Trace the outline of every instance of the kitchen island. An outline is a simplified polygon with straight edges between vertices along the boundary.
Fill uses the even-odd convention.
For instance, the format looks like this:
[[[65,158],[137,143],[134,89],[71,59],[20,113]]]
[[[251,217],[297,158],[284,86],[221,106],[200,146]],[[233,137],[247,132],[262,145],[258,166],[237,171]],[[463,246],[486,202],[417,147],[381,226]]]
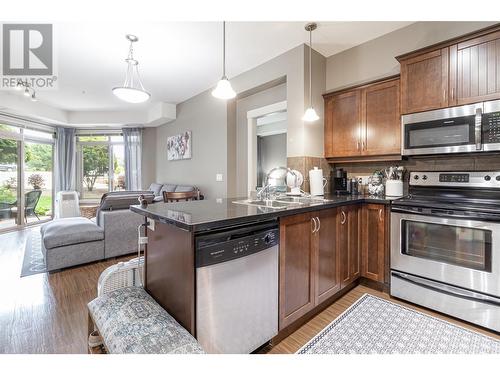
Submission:
[[[276,288],[279,299],[279,308],[275,315],[280,327],[276,333],[283,336],[303,320],[324,308],[342,293],[355,286],[364,277],[383,284],[386,280],[388,213],[389,199],[376,197],[346,195],[342,196],[325,196],[325,200],[286,206],[279,208],[242,204],[245,198],[222,199],[169,203],[156,203],[146,207],[132,206],[131,210],[149,219],[147,228],[148,244],[145,251],[145,286],[148,293],[193,335],[197,338],[197,320],[200,309],[198,301],[201,280],[197,273],[201,257],[199,243],[211,238],[248,229],[265,227],[271,233],[273,224],[276,235],[276,252],[279,259],[277,274],[269,289]],[[247,251],[248,245],[240,245],[240,251]],[[224,248],[222,252],[228,253],[234,249]],[[268,244],[274,244],[272,237]],[[213,309],[221,307],[213,305]]]

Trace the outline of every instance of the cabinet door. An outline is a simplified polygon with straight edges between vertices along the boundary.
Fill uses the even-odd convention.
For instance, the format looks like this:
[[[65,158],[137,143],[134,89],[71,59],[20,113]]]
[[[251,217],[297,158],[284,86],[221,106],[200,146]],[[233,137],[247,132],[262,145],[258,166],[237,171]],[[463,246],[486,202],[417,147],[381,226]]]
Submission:
[[[361,128],[361,94],[360,90],[349,91],[332,97],[331,127],[332,137],[332,147],[331,152],[333,157],[337,157],[356,156],[360,155],[361,145],[361,136],[360,132]]]
[[[400,154],[401,150],[401,134],[400,111],[400,82],[399,79],[372,85],[362,90],[362,113],[363,123],[362,127],[363,131],[362,152],[363,155],[381,155]]]
[[[314,295],[315,291],[314,287],[313,264],[313,242],[312,231],[314,227],[311,213],[283,217],[280,221],[280,258],[279,315],[279,328],[282,329],[311,310],[314,306]]]
[[[338,208],[337,221],[337,237],[338,235],[337,244],[339,255],[339,260],[341,289],[356,280],[360,275],[360,262],[359,239],[359,208],[356,204],[352,206],[346,206]]]
[[[374,204],[368,204],[363,206],[362,211],[362,242],[362,276],[375,281],[384,282],[385,276],[386,233],[386,214],[384,205]]]
[[[448,104],[448,89],[449,71],[448,67],[449,59],[449,53],[448,48],[444,48],[401,60],[401,99],[402,113],[410,113],[424,111],[446,107]]]
[[[325,114],[324,115],[324,148],[325,158],[333,157],[334,155],[333,142],[334,138],[333,129],[333,113],[334,101],[333,97],[329,97],[331,98],[326,99],[324,105]]]
[[[319,225],[319,229],[315,234],[315,238],[316,244],[315,248],[316,252],[315,261],[315,291],[316,305],[320,304],[340,290],[339,259],[337,249],[337,209],[328,209],[317,212],[316,217]]]
[[[472,103],[500,98],[500,31],[487,35],[466,41],[450,47],[450,105],[459,105]]]

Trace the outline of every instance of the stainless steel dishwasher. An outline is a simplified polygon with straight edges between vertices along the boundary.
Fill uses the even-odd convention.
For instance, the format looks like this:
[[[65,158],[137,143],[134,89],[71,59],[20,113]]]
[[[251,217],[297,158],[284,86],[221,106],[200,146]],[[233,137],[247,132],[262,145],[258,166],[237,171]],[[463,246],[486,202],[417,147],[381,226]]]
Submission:
[[[250,353],[269,341],[278,331],[278,258],[279,232],[277,221],[251,225],[241,228],[231,228],[221,232],[198,236],[196,240],[196,336],[202,347],[209,353]]]

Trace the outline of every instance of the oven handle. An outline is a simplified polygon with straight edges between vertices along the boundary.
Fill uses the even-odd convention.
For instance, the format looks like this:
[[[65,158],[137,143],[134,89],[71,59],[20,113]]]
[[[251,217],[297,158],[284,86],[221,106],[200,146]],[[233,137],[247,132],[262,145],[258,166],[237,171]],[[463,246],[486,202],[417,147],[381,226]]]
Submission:
[[[423,287],[429,289],[445,293],[446,294],[471,300],[500,306],[500,299],[493,297],[477,293],[464,289],[440,283],[407,274],[395,271],[391,271],[391,275],[406,281]]]
[[[482,148],[482,108],[476,108],[475,121],[475,140],[476,150],[481,150]]]
[[[455,214],[453,210],[437,209],[426,208],[422,208],[422,211],[417,211],[410,209],[399,207],[392,206],[391,212],[406,213],[417,215],[421,215],[429,217],[429,216],[438,217],[448,218],[477,221],[484,222],[485,218],[471,215],[467,215]],[[496,218],[497,221],[500,217],[498,214]]]

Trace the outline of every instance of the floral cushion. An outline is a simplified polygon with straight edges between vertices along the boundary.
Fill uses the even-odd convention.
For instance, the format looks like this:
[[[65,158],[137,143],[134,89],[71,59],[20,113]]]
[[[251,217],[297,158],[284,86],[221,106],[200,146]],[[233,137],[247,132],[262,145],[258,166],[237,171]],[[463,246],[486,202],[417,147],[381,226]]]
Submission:
[[[193,336],[186,330],[172,317],[141,287],[125,287],[106,294],[95,299],[88,304],[89,311],[95,324],[103,339],[108,352],[114,354],[136,354],[140,353],[155,354],[202,354],[203,350]]]

